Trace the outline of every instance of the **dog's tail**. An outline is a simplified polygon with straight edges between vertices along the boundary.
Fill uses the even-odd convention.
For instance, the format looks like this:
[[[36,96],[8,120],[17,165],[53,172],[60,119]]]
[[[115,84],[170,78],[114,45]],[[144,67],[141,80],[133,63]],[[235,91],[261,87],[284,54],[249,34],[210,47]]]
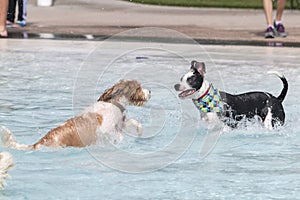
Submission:
[[[270,71],[267,73],[272,74],[273,74],[280,78],[283,83],[283,87],[284,86],[282,90],[280,95],[277,98],[281,103],[284,99],[287,93],[288,89],[288,83],[286,79],[282,73],[275,71]]]
[[[2,128],[1,135],[2,143],[4,147],[9,148],[20,150],[32,150],[34,149],[33,145],[31,145],[21,144],[17,142],[12,133],[9,129],[3,126],[0,128]]]
[[[7,173],[10,168],[13,167],[14,163],[13,164],[13,159],[11,154],[7,152],[1,152],[0,155],[0,190],[4,188],[5,180],[5,179],[10,177],[8,173]]]

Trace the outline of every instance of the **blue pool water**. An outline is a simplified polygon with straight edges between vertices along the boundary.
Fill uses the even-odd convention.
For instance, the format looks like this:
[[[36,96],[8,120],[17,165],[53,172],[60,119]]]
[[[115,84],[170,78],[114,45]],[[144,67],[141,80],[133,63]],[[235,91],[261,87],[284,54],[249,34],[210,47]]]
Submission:
[[[203,46],[190,43],[159,43],[123,42],[109,41],[105,43],[95,42],[36,40],[10,40],[0,42],[0,94],[0,123],[12,130],[19,142],[30,144],[36,141],[52,128],[78,113],[81,109],[94,102],[102,92],[120,79],[137,79],[147,88],[152,89],[152,98],[144,108],[128,107],[127,115],[138,119],[143,123],[144,135],[140,139],[127,135],[122,143],[114,147],[107,147],[101,144],[83,149],[73,148],[66,148],[58,150],[43,149],[35,152],[24,152],[0,147],[0,151],[9,151],[14,155],[15,167],[10,171],[11,179],[7,180],[6,189],[0,192],[0,199],[170,199],[298,199],[300,195],[300,122],[299,118],[300,74],[300,48],[278,48],[235,46]],[[191,58],[207,62],[207,77],[217,87],[232,93],[239,93],[252,90],[267,91],[277,96],[282,88],[282,82],[276,77],[266,73],[270,70],[276,70],[284,73],[288,80],[290,86],[284,105],[286,112],[286,125],[276,130],[270,131],[255,123],[245,128],[239,128],[220,136],[213,150],[204,159],[200,157],[200,150],[207,132],[206,128],[199,122],[199,114],[190,101],[179,100],[173,86],[188,69]]]

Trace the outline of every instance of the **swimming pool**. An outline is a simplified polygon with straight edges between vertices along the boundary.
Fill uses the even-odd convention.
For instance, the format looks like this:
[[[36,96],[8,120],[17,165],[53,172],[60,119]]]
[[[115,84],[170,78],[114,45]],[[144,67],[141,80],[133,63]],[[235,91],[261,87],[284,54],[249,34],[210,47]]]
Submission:
[[[12,178],[8,180],[5,190],[0,192],[1,199],[183,199],[298,199],[300,192],[300,146],[299,100],[300,90],[299,48],[282,48],[238,46],[203,46],[191,43],[175,43],[124,41],[91,42],[75,41],[31,40],[1,40],[0,85],[1,124],[11,129],[19,142],[31,144],[36,141],[52,128],[78,113],[84,107],[94,102],[103,91],[114,84],[116,80],[133,78],[140,81],[143,86],[152,90],[152,98],[144,108],[129,107],[127,114],[140,120],[144,128],[144,136],[139,139],[126,135],[125,140],[115,147],[95,146],[82,149],[67,148],[56,151],[47,149],[34,152],[25,152],[0,148],[13,154],[16,165],[10,172]],[[282,82],[276,77],[266,73],[270,70],[282,71],[288,80],[290,88],[284,103],[286,114],[286,125],[274,131],[268,131],[256,124],[221,135],[211,153],[204,159],[200,159],[200,151],[207,130],[198,123],[199,117],[198,111],[193,107],[192,102],[179,100],[173,86],[188,69],[191,58],[207,62],[207,77],[219,88],[234,93],[255,90],[267,91],[278,96],[282,88]]]

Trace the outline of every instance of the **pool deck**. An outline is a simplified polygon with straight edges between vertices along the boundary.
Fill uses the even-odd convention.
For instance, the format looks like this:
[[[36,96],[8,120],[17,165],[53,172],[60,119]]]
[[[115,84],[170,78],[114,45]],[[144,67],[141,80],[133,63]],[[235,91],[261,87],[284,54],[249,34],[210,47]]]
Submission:
[[[299,22],[300,10],[285,10],[283,21],[289,36],[285,38],[266,39],[263,37],[266,26],[265,18],[263,10],[241,9],[194,8],[188,7],[172,7],[143,5],[117,0],[56,0],[53,6],[49,7],[41,7],[37,6],[36,0],[29,0],[28,5],[28,13],[27,26],[23,28],[9,28],[9,33],[13,34],[21,32],[32,33],[48,33],[72,35],[95,35],[110,36],[133,28],[148,27],[159,27],[171,29],[181,32],[192,38],[202,40],[227,41],[234,41],[247,42],[247,41],[258,42],[291,43],[300,44],[300,24]]]

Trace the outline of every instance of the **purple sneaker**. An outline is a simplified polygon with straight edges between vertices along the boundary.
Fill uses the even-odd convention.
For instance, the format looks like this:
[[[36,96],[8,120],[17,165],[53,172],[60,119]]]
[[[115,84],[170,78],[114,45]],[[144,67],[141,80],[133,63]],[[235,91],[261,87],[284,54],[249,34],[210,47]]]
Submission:
[[[275,37],[275,33],[274,29],[270,26],[266,29],[265,34],[265,38],[274,38]]]
[[[274,20],[274,26],[277,32],[277,35],[281,37],[286,37],[287,36],[287,32],[286,34],[285,29],[282,23],[279,23],[277,26]]]

